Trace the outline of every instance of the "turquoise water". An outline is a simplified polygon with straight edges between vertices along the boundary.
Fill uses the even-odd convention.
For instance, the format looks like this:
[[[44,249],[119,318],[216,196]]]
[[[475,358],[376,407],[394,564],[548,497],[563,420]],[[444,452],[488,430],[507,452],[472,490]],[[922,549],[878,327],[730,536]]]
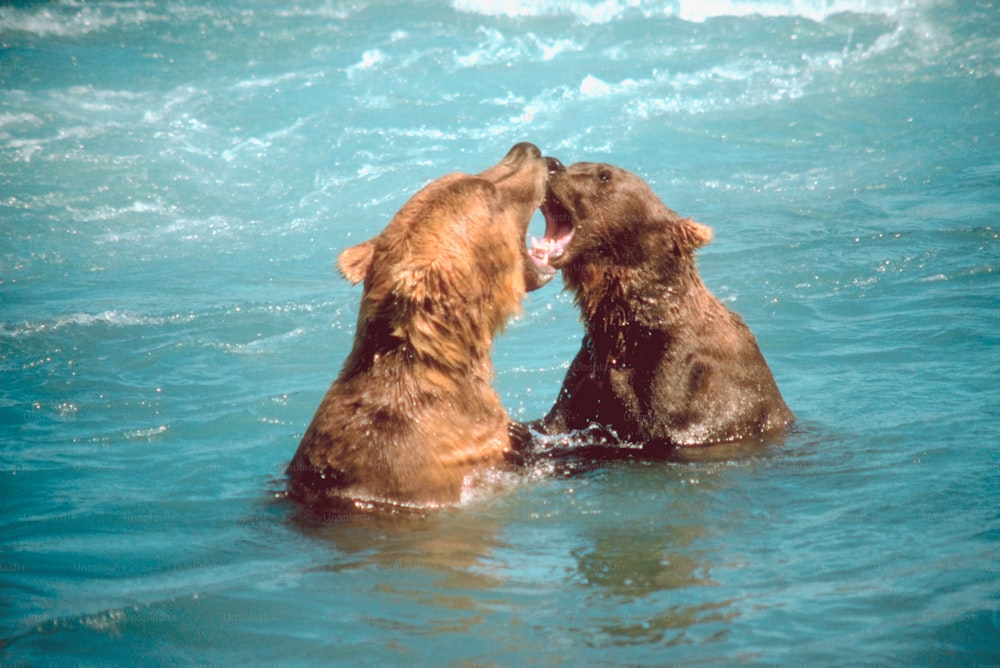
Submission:
[[[434,2],[124,2],[9,3],[0,7],[0,537],[0,663],[6,665],[661,664],[984,664],[1000,662],[1000,319],[1000,13],[994,3],[866,0]],[[415,189],[445,172],[482,170],[523,139],[564,161],[606,160],[642,175],[672,209],[714,227],[715,241],[698,256],[704,282],[750,324],[799,423],[784,443],[744,450],[708,449],[673,462],[612,462],[566,476],[542,466],[458,507],[429,516],[360,522],[306,519],[280,496],[283,470],[350,346],[360,290],[339,278],[332,265],[341,248],[377,233]],[[524,312],[495,344],[496,388],[515,418],[537,419],[550,408],[583,332],[570,297],[554,282],[526,299]]]

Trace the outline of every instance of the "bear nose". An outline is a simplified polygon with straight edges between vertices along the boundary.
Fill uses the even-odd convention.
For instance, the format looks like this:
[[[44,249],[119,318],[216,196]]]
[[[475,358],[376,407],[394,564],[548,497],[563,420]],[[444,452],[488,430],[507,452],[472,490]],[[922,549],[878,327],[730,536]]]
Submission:
[[[558,172],[565,171],[565,167],[557,158],[546,156],[546,160],[548,167],[548,172]]]
[[[506,163],[513,162],[519,162],[525,159],[526,155],[532,158],[538,158],[542,157],[540,149],[530,142],[520,142],[512,147],[502,161]]]

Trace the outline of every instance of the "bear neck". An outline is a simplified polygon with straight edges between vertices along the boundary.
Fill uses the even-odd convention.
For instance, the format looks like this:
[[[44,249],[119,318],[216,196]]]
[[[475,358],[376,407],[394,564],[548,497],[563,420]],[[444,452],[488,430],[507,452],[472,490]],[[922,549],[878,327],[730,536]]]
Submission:
[[[713,317],[719,303],[707,289],[697,272],[693,257],[687,257],[666,268],[647,265],[631,266],[608,266],[574,285],[577,303],[581,310],[587,334],[593,339],[610,338],[619,339],[625,334],[641,338],[658,331],[672,332],[696,322]]]
[[[452,393],[461,392],[473,384],[489,384],[493,371],[490,355],[492,336],[465,318],[454,324],[441,323],[436,327],[411,323],[407,327],[394,329],[384,319],[359,324],[359,332],[351,353],[345,363],[341,376],[347,378],[374,375],[386,386],[401,385],[422,393],[427,390]]]

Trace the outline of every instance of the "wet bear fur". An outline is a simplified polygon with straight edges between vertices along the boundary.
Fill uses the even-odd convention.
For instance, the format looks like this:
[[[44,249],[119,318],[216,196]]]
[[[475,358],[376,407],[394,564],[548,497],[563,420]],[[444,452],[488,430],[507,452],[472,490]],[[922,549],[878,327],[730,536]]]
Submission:
[[[553,408],[536,427],[546,434],[564,433],[596,426],[609,430],[621,440],[651,446],[697,446],[780,434],[794,419],[750,330],[739,316],[726,308],[704,285],[695,266],[695,250],[711,241],[711,228],[680,216],[664,205],[640,177],[610,164],[578,163],[567,168],[552,159],[543,210],[546,220],[546,235],[534,261],[562,271],[565,285],[574,295],[586,330],[581,348],[571,365]]]
[[[546,282],[528,259],[524,239],[531,216],[543,198],[547,166],[537,147],[526,142],[513,147],[501,162],[477,175],[453,173],[431,182],[411,198],[378,236],[341,252],[337,267],[352,282],[364,281],[353,347],[341,371],[322,400],[286,472],[291,496],[310,503],[385,504],[423,508],[459,502],[469,474],[503,464],[512,447],[511,421],[491,385],[493,370],[490,354],[493,337],[519,308],[522,295]]]

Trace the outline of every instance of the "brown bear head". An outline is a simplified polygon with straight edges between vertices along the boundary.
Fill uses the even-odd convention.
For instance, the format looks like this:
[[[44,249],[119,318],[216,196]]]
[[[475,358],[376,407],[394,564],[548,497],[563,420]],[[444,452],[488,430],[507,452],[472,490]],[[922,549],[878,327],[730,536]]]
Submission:
[[[711,229],[690,219],[683,219],[663,204],[646,183],[635,174],[610,164],[582,162],[565,167],[557,160],[550,158],[546,197],[541,207],[546,223],[546,233],[542,240],[532,239],[532,257],[541,272],[546,266],[562,271],[566,285],[578,294],[604,291],[612,283],[626,281],[637,285],[670,282],[689,267],[693,270],[693,251],[711,241]]]
[[[344,277],[353,282],[365,281],[358,323],[360,340],[380,339],[386,347],[405,343],[416,357],[453,370],[475,364],[488,352],[493,336],[520,307],[521,295],[544,284],[551,276],[538,273],[524,242],[531,217],[543,199],[548,165],[535,145],[526,142],[515,145],[500,163],[476,175],[454,173],[434,180],[413,196],[378,236],[342,251],[337,264]]]

